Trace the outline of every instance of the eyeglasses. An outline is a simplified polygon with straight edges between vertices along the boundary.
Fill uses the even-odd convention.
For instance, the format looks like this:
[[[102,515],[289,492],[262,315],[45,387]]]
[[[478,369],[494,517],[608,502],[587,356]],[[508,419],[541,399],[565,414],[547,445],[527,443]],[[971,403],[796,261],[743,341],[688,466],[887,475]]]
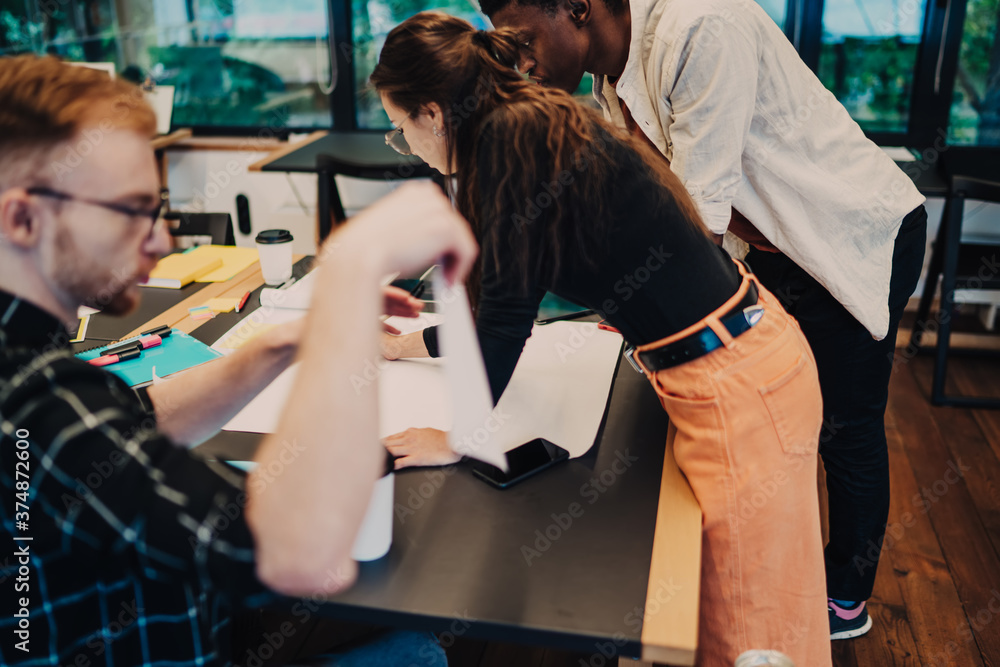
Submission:
[[[385,143],[401,155],[407,156],[412,155],[412,151],[405,139],[403,135],[403,130],[402,125],[412,117],[412,113],[396,127],[385,133]]]
[[[151,222],[148,234],[152,235],[160,219],[160,213],[169,200],[169,190],[161,189],[160,198],[155,206],[149,209],[138,209],[121,203],[104,201],[80,197],[64,192],[42,186],[27,188],[26,192],[31,195],[46,197],[63,201],[71,201],[104,208],[126,216],[131,219],[147,219]]]

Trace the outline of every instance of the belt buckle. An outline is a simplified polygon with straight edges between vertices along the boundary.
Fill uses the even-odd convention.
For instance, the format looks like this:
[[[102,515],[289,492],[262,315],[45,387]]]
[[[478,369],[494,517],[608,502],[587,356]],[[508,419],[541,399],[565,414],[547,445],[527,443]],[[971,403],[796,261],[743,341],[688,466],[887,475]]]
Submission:
[[[749,328],[755,326],[762,318],[765,312],[764,307],[757,303],[743,309],[742,314]]]
[[[645,375],[644,371],[635,358],[637,351],[636,347],[627,342],[623,354],[624,356],[635,371],[641,374]]]

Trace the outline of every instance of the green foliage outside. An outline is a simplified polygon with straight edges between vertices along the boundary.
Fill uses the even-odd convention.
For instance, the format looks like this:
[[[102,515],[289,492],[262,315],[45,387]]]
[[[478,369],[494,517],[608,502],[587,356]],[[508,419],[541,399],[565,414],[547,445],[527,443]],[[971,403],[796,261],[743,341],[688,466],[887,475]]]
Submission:
[[[157,46],[165,35],[178,35],[177,29],[163,33],[155,21],[150,0],[54,0],[48,1],[0,0],[0,55],[29,52],[53,54],[70,61],[114,62],[121,75],[138,82],[151,73],[156,84],[175,86],[174,126],[208,125],[283,128],[289,126],[327,125],[329,117],[328,97],[320,92],[318,84],[289,86],[268,66],[224,54],[227,45],[239,44],[244,52],[264,53],[281,39],[230,40],[228,32],[232,22],[235,0],[194,0],[196,24],[184,34],[197,36],[184,45]],[[111,7],[129,7],[132,24],[115,24]],[[315,60],[312,39],[298,39],[310,60]],[[319,48],[326,53],[325,42]]]
[[[313,83],[310,90],[284,91],[282,81],[267,67],[213,52],[190,50],[199,48],[218,51],[221,45],[212,40],[205,44],[148,50],[176,66],[159,68],[158,83],[178,85],[180,96],[175,112],[176,124],[216,124],[275,125],[275,113],[287,119],[295,117],[310,120],[329,112],[319,108],[326,98]],[[906,132],[909,120],[918,44],[910,38],[890,37],[867,38],[847,37],[822,43],[818,76],[867,131]],[[119,33],[137,26],[115,26],[111,10],[113,0],[84,0],[47,3],[43,14],[40,1],[0,0],[0,55],[27,52],[50,52],[70,60],[111,61],[125,68],[124,57]],[[949,142],[1000,145],[1000,0],[967,0],[967,10],[950,118]],[[368,88],[368,79],[389,29],[420,10],[440,9],[468,20],[481,29],[489,26],[474,0],[352,0],[354,45],[348,54],[356,81],[358,126],[365,128],[384,128],[389,126],[378,100]],[[198,14],[211,15],[211,19],[232,18],[234,0],[195,0]],[[202,85],[212,63],[218,67],[211,77],[219,88],[207,95]],[[576,93],[589,97],[591,82],[588,76]],[[135,6],[150,14],[145,0],[134,0]],[[284,96],[290,99],[284,106],[269,101]],[[139,27],[156,33],[156,25]],[[259,47],[266,49],[269,43],[263,39]],[[73,12],[78,3],[85,11]]]
[[[843,103],[853,117],[866,131],[905,132],[908,124],[918,44],[895,37],[873,38],[846,37],[840,43],[823,42],[818,75],[824,85]]]
[[[1000,0],[968,0],[966,17],[949,123],[949,143],[964,144],[1000,145],[1000,42],[997,38],[1000,24]]]
[[[375,66],[386,36],[391,28],[411,16],[422,11],[434,9],[465,19],[481,30],[491,27],[485,16],[480,14],[477,0],[368,0],[353,0],[353,44],[352,56],[354,68],[358,126],[362,128],[388,129],[390,125],[377,97],[368,85],[368,79]],[[588,74],[581,83],[575,94],[587,100],[591,94],[592,79]]]
[[[487,20],[478,10],[478,4],[472,0],[352,0],[353,30],[353,49],[351,54],[354,66],[358,126],[364,128],[389,128],[389,123],[378,98],[369,87],[368,78],[376,65],[384,40],[391,28],[411,16],[422,11],[433,9],[440,10],[464,19],[481,29],[488,28]]]

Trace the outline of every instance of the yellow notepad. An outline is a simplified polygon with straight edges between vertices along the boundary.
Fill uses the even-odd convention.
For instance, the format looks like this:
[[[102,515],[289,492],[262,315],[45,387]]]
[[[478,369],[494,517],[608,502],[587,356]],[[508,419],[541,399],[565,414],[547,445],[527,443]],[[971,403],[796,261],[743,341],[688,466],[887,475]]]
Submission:
[[[232,278],[258,260],[259,258],[256,248],[250,248],[231,246],[208,245],[196,248],[187,254],[196,254],[200,256],[217,258],[222,261],[222,266],[206,274],[196,278],[197,282],[222,282]]]
[[[193,252],[188,253],[175,253],[162,258],[150,274],[150,279],[145,284],[146,286],[179,289],[198,278],[216,270],[223,266],[223,262],[221,258],[214,256],[198,255]]]
[[[240,301],[240,298],[217,297],[208,300],[206,304],[211,311],[221,313],[225,313],[232,312],[238,305]]]

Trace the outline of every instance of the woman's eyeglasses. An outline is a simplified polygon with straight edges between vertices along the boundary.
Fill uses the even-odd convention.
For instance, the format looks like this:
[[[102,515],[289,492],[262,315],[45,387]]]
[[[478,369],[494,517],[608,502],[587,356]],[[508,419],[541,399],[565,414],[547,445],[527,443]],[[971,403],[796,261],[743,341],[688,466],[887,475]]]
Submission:
[[[402,125],[413,116],[410,115],[397,126],[385,133],[385,143],[394,149],[399,154],[406,156],[412,155],[412,151],[404,137]]]

